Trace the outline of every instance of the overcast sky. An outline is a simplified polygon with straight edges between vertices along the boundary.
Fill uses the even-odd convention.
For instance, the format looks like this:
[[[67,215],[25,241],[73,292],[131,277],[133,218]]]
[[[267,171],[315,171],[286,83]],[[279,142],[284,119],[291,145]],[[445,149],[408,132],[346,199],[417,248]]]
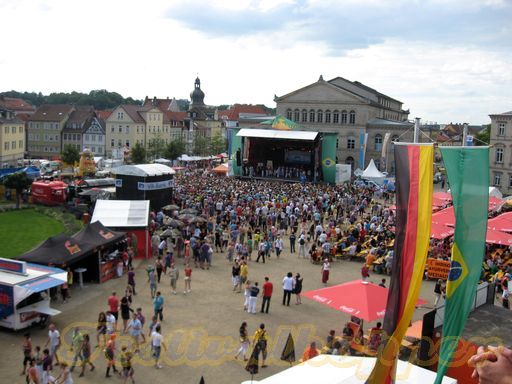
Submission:
[[[0,52],[0,90],[39,91],[45,93],[74,90],[88,92],[92,89],[106,89],[137,98],[147,96],[187,98],[199,73],[206,104],[262,103],[274,108],[274,94],[282,95],[316,81],[321,73],[326,80],[339,76],[359,81],[403,102],[411,111],[411,116],[441,123],[453,122],[488,123],[488,114],[512,110],[512,0],[146,0],[0,0],[0,24],[4,32]]]

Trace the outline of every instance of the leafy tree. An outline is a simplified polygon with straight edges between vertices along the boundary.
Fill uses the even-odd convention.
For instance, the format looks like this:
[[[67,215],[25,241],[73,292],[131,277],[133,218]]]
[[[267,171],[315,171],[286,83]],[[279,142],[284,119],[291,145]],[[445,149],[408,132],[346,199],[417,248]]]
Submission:
[[[61,158],[63,162],[69,165],[74,166],[75,163],[79,161],[80,157],[78,149],[73,145],[69,144],[65,145],[61,154]]]
[[[210,142],[210,154],[215,155],[226,151],[227,147],[227,139],[223,138],[221,134],[218,134],[214,136]]]
[[[131,159],[132,163],[137,164],[142,164],[146,162],[146,149],[139,143],[137,143],[132,147],[131,152]]]
[[[478,146],[482,146],[489,145],[490,141],[490,132],[491,126],[489,123],[482,131],[478,132],[475,136],[474,145]]]
[[[205,156],[211,154],[209,153],[210,149],[209,140],[206,136],[201,135],[196,132],[193,144],[194,144],[193,149],[192,151],[194,155],[201,156]]]
[[[178,99],[176,100],[179,107],[180,111],[188,111],[190,103],[191,102],[187,99]]]
[[[166,144],[164,139],[159,135],[157,137],[148,141],[148,147],[147,154],[150,159],[154,159],[158,158],[162,156],[165,150]]]
[[[21,193],[31,185],[32,180],[26,176],[28,175],[24,172],[18,172],[9,175],[5,178],[4,183],[5,187],[10,189],[14,189],[16,192],[16,209],[20,209],[21,199]]]
[[[172,159],[173,160],[180,156],[186,152],[186,145],[184,141],[180,138],[181,139],[174,140],[167,144],[164,151],[164,157],[168,159]]]

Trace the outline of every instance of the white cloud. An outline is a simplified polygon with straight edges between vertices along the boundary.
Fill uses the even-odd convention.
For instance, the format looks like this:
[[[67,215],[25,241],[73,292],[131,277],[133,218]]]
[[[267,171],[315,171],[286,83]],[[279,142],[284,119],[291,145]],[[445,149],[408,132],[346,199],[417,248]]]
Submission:
[[[510,45],[469,43],[466,39],[444,39],[438,36],[439,20],[429,35],[426,28],[410,37],[406,31],[387,37],[376,29],[365,35],[336,33],[338,25],[331,23],[336,14],[328,15],[329,6],[335,3],[348,7],[361,3],[354,0],[339,2],[292,0],[232,1],[218,3],[217,14],[244,12],[255,20],[252,24],[245,20],[232,20],[235,29],[230,33],[189,26],[178,17],[191,2],[174,1],[171,11],[166,0],[156,0],[146,4],[140,1],[73,1],[57,0],[45,2],[26,0],[16,2],[0,0],[0,24],[5,31],[14,31],[11,38],[4,40],[0,58],[0,73],[4,74],[0,90],[40,91],[47,93],[54,91],[86,91],[104,88],[137,98],[148,96],[185,98],[192,89],[196,73],[200,76],[207,103],[222,104],[238,102],[263,103],[273,107],[273,94],[282,95],[315,81],[321,73],[326,79],[338,76],[360,81],[404,102],[412,115],[441,122],[460,121],[483,123],[488,121],[488,114],[512,109],[510,93],[512,78]],[[301,15],[313,6],[316,18],[325,16],[327,22],[312,29],[303,17],[284,15],[291,3]],[[475,31],[484,31],[492,41],[494,34],[503,40],[512,33],[504,24],[492,33],[482,25],[475,25]],[[379,2],[381,8],[389,8],[393,2]],[[210,11],[209,2],[203,2],[203,13]],[[236,28],[247,29],[248,33],[235,33]],[[491,5],[508,10],[505,3]],[[39,5],[46,5],[50,9],[44,12]],[[250,9],[240,8],[241,2]]]

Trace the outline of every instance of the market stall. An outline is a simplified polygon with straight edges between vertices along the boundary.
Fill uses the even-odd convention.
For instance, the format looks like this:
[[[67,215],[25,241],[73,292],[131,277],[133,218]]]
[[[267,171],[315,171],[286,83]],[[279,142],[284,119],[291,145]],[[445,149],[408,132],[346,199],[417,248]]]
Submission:
[[[93,223],[99,221],[106,227],[115,230],[120,230],[126,232],[127,237],[134,238],[136,243],[132,242],[132,246],[135,252],[135,256],[148,258],[151,254],[151,244],[149,232],[149,206],[150,202],[147,200],[97,200],[91,222]]]
[[[50,289],[61,285],[66,282],[67,278],[66,272],[60,269],[27,263],[23,261],[19,261],[1,258],[0,261],[0,326],[16,330],[22,329],[30,326],[35,323],[45,322],[49,316],[55,316],[61,312],[50,307]]]

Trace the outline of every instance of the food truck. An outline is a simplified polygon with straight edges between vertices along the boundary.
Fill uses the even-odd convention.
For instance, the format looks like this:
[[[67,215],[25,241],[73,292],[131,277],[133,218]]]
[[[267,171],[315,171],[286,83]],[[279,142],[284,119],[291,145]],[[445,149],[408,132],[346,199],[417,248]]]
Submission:
[[[34,324],[43,324],[48,320],[49,316],[55,316],[61,312],[50,307],[50,289],[62,285],[67,281],[67,275],[66,271],[56,268],[7,259],[0,258],[0,326],[16,330],[26,328]]]
[[[54,181],[40,180],[32,183],[31,190],[32,200],[34,203],[38,203],[48,205],[58,205],[66,203],[68,185],[61,181]]]

